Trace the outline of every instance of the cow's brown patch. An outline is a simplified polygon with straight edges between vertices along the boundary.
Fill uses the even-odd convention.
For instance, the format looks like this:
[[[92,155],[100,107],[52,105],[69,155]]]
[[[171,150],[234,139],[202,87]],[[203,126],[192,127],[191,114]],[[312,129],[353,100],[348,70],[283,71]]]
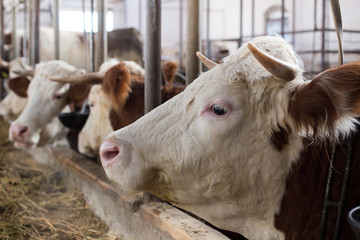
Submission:
[[[20,77],[13,78],[8,81],[8,87],[16,94],[21,97],[27,97],[27,90],[30,83],[29,79],[25,76],[18,76]]]
[[[330,69],[318,75],[307,85],[299,87],[293,94],[290,100],[289,109],[289,113],[294,120],[298,128],[304,128],[309,132],[313,131],[315,137],[320,130],[327,130],[332,136],[334,129],[334,122],[346,114],[358,117],[360,114],[360,62],[355,62],[335,68]]]
[[[84,84],[81,83],[77,84],[71,84],[68,95],[67,99],[67,103],[68,103],[72,111],[79,111],[82,107],[82,106],[90,91],[91,87],[89,84]]]
[[[113,67],[108,70],[105,74],[102,85],[104,92],[110,99],[114,109],[116,112],[124,106],[131,90],[130,86],[131,80],[130,73],[127,66],[123,63],[119,63]]]

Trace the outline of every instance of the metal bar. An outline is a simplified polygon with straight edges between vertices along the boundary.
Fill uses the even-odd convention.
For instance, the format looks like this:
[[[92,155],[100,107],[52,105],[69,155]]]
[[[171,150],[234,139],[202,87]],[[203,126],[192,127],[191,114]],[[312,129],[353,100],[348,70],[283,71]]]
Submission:
[[[242,43],[243,33],[243,0],[240,0],[240,15],[239,13],[240,19],[240,36],[238,42],[238,47],[241,47]]]
[[[252,8],[251,12],[252,10],[252,14],[251,25],[252,25],[251,30],[251,34],[253,38],[255,35],[255,0],[252,0]]]
[[[207,0],[206,17],[206,39],[207,43],[206,41],[207,51],[207,55],[210,59],[212,57],[210,53],[211,53],[211,48],[210,43],[211,45],[210,38],[210,0]]]
[[[103,0],[97,0],[98,23],[98,26],[97,39],[95,51],[96,61],[96,68],[97,68],[103,63],[106,58],[107,54],[107,42],[106,21],[106,12],[105,1]]]
[[[323,9],[322,16],[322,22],[321,39],[321,52],[322,50],[321,59],[321,70],[324,71],[326,67],[325,64],[325,28],[326,20],[325,22],[326,12],[326,0],[323,0],[323,4],[322,5]]]
[[[55,51],[54,55],[55,54],[54,58],[56,59],[60,59],[60,51],[59,36],[60,38],[59,29],[59,0],[53,0],[54,8],[54,23],[53,21],[54,27],[54,37]]]
[[[161,0],[147,0],[146,3],[146,43],[145,47],[146,51],[145,72],[145,113],[149,112],[156,107],[161,104],[161,94],[160,90],[161,86]]]
[[[14,5],[12,8],[11,12],[12,16],[12,51],[11,58],[13,59],[17,57],[18,57],[18,47],[17,30],[17,5]]]
[[[39,51],[40,41],[39,37],[40,13],[40,0],[33,0],[34,8],[34,19],[33,26],[34,24],[33,31],[33,35],[34,39],[33,44],[33,53],[34,51],[33,59],[33,63],[34,65],[40,61]]]
[[[93,29],[94,21],[94,16],[93,18],[94,12],[94,0],[92,0],[90,1],[91,15],[91,30],[89,43],[90,63],[90,71],[93,72],[94,72],[95,68],[95,61],[94,54],[95,56],[94,41],[94,27]]]
[[[183,4],[184,6],[183,1],[184,0],[180,0],[179,13],[179,20],[180,24],[179,35],[179,61],[180,69],[184,69],[183,58]]]
[[[29,19],[28,23],[29,29],[29,35],[28,39],[29,43],[28,48],[29,64],[32,66],[34,66],[33,57],[33,28],[34,30],[33,21],[33,8],[34,10],[33,4],[33,0],[29,0],[29,9],[28,7]]]
[[[24,1],[23,4],[24,4],[24,8],[23,12],[24,16],[23,17],[24,33],[22,40],[22,50],[23,48],[22,54],[24,58],[25,59],[26,59],[28,55],[27,52],[27,27],[28,29],[27,20],[27,1]]]
[[[90,50],[88,48],[87,34],[86,29],[86,21],[85,4],[85,0],[82,0],[82,5],[83,21],[83,34],[85,46],[86,51],[85,54],[85,60],[84,58],[86,65],[86,70],[89,70],[89,65],[88,54]]]
[[[296,9],[295,11],[296,5],[296,0],[293,0],[292,7],[292,30],[294,33],[296,26]],[[292,44],[294,45],[296,44],[295,35],[296,34],[292,34]]]
[[[200,68],[201,66],[199,61],[196,56],[196,51],[199,51],[201,42],[199,37],[200,33],[199,31],[200,27],[199,25],[200,23],[199,19],[200,17],[200,6],[199,0],[187,0],[187,32],[186,55],[186,84],[190,84],[194,79],[196,79],[200,72]]]
[[[4,37],[5,39],[4,32],[4,9],[3,0],[0,0],[0,56],[3,60],[4,58]]]
[[[281,7],[281,36],[284,37],[285,25],[285,0],[282,0]]]

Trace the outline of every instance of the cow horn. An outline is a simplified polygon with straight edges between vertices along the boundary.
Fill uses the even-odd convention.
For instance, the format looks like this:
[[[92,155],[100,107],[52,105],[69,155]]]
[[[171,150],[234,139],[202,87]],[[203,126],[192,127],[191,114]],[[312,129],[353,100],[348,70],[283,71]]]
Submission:
[[[263,67],[273,75],[281,79],[283,79],[289,81],[293,80],[296,76],[298,71],[297,67],[286,62],[276,58],[262,51],[254,45],[250,43],[249,42],[247,46],[251,53]]]
[[[69,77],[59,78],[52,78],[49,80],[62,83],[78,83],[97,84],[102,83],[104,75],[105,75],[104,73],[94,72],[92,73],[87,73]]]
[[[200,52],[198,51],[197,50],[196,54],[200,61],[209,69],[211,69],[217,65],[218,65],[218,64],[209,59]]]

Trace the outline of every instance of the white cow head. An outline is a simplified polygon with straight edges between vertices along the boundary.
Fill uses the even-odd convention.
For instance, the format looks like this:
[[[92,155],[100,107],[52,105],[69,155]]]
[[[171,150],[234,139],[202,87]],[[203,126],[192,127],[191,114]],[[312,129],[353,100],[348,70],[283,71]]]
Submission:
[[[358,116],[360,77],[355,81],[349,81],[347,70],[344,70],[343,79],[338,81],[333,69],[320,75],[312,81],[304,81],[302,73],[302,63],[290,45],[281,38],[272,36],[256,38],[225,59],[222,64],[217,65],[207,72],[201,75],[181,93],[128,126],[110,134],[100,149],[101,161],[108,177],[131,191],[146,190],[200,216],[218,227],[240,233],[250,239],[284,239],[283,233],[274,228],[275,214],[279,212],[286,185],[286,177],[293,163],[298,159],[302,146],[302,135],[309,133],[321,137],[328,135],[337,136],[338,131],[347,132],[353,128],[354,116]],[[254,45],[266,54],[259,52]]]
[[[62,61],[55,60],[51,61],[45,62],[36,65],[34,78],[31,81],[27,91],[28,102],[22,113],[20,115],[10,126],[9,135],[10,140],[13,141],[16,147],[25,148],[39,146],[38,144],[43,141],[41,138],[42,132],[47,124],[51,122],[64,108],[69,103],[83,100],[87,96],[87,92],[79,91],[85,89],[83,86],[60,83],[49,81],[50,78],[68,77],[79,73],[79,71],[74,67]],[[54,134],[49,133],[50,136]]]
[[[98,155],[99,149],[101,144],[107,136],[109,134],[114,130],[111,125],[109,115],[111,108],[111,102],[110,102],[99,84],[94,84],[91,88],[88,99],[88,104],[90,108],[90,113],[88,118],[84,126],[79,134],[78,143],[79,152],[86,155],[90,157],[94,157]]]

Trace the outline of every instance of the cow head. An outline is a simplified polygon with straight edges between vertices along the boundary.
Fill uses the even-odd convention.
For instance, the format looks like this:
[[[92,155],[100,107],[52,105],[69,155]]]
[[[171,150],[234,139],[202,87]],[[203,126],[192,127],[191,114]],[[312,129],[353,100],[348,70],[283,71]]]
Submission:
[[[283,234],[274,227],[274,216],[279,210],[285,190],[286,178],[294,162],[298,159],[302,146],[302,136],[309,134],[319,137],[336,136],[341,132],[346,133],[353,129],[356,120],[352,117],[359,115],[360,89],[360,63],[329,70],[321,74],[311,81],[305,81],[302,72],[302,64],[292,47],[281,38],[272,36],[256,38],[207,72],[202,74],[181,93],[128,126],[110,134],[100,149],[101,161],[108,177],[130,191],[149,191],[160,197],[194,213],[221,228],[237,232],[250,239],[284,239]]]
[[[35,74],[29,85],[27,92],[28,101],[23,111],[17,119],[10,125],[9,136],[10,140],[14,141],[15,147],[26,148],[38,146],[40,142],[44,142],[41,138],[41,134],[43,130],[48,123],[52,122],[56,115],[62,111],[66,105],[72,102],[75,103],[79,101],[83,101],[87,96],[89,89],[87,85],[83,86],[79,84],[73,84],[73,85],[61,83],[53,82],[48,79],[52,78],[63,77],[79,74],[79,71],[74,67],[62,61],[55,60],[37,64],[35,70]]]

